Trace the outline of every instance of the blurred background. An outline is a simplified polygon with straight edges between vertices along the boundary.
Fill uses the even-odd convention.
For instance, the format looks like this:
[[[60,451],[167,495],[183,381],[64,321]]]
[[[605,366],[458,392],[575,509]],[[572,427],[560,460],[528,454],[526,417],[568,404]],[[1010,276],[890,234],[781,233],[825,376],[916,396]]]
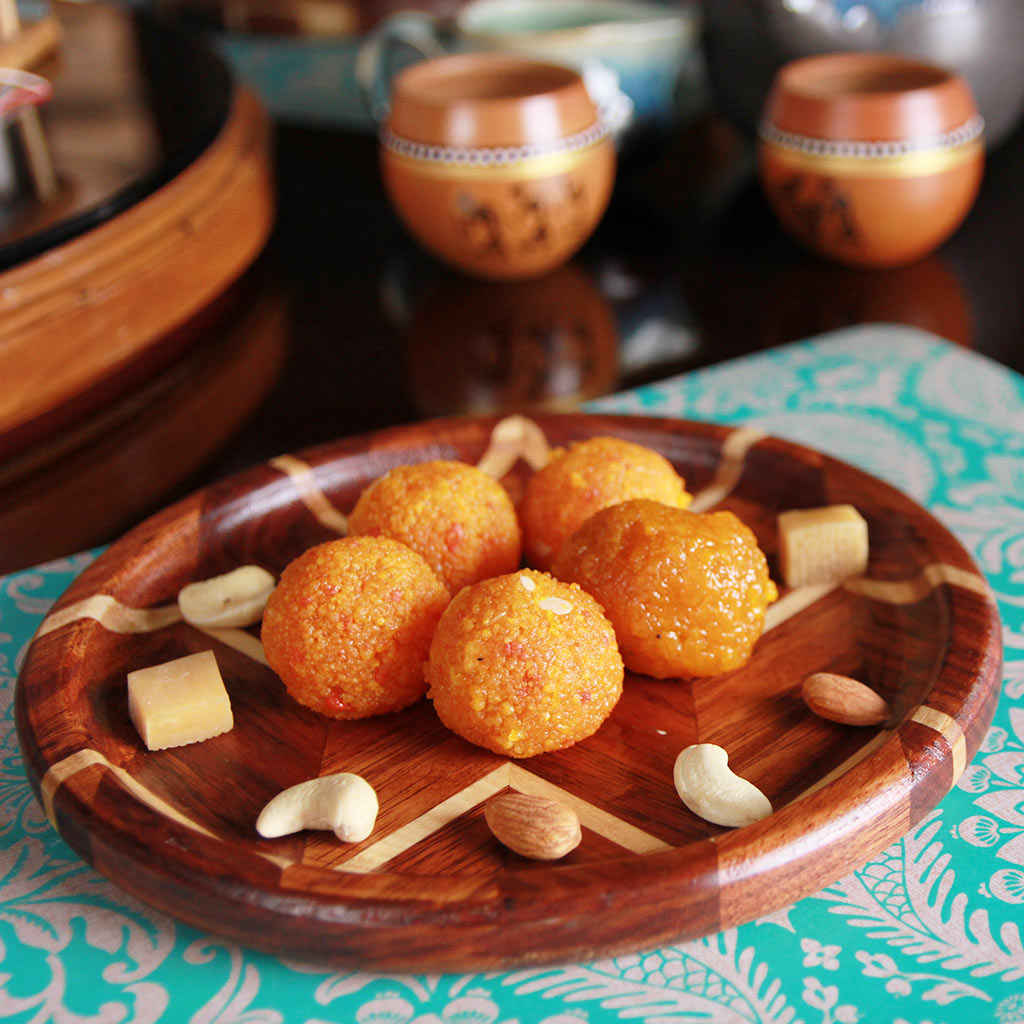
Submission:
[[[572,408],[591,398],[850,324],[885,320],[920,327],[1024,370],[1024,201],[1019,183],[1024,173],[1024,5],[1017,0],[670,0],[666,3],[547,0],[544,25],[528,0],[157,0],[128,3],[6,2],[0,25],[0,66],[28,70],[49,82],[53,96],[5,112],[0,183],[0,572],[105,541],[172,498],[258,461],[344,435],[434,416],[539,408]],[[488,45],[515,46],[585,65],[590,81],[615,83],[630,103],[617,137],[618,167],[612,203],[591,239],[568,264],[536,280],[498,283],[470,278],[440,264],[409,239],[387,202],[379,175],[377,129],[356,71],[359,51],[388,37],[386,74],[424,55]],[[847,269],[805,252],[779,228],[759,189],[756,159],[756,123],[775,70],[793,57],[839,49],[892,50],[951,66],[968,79],[987,121],[987,158],[981,192],[963,225],[940,249],[912,265],[884,271]],[[394,23],[411,15],[427,44],[391,40]],[[658,47],[630,23],[655,24]]]

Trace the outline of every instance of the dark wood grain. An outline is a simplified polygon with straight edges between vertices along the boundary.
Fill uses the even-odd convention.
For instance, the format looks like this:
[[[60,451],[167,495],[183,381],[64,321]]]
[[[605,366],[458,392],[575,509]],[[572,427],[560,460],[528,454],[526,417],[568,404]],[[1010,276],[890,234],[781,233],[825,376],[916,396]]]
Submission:
[[[868,580],[919,586],[897,604],[854,586],[837,588],[764,634],[748,667],[716,678],[660,681],[630,675],[620,704],[596,735],[572,748],[514,763],[471,745],[444,729],[426,700],[402,713],[351,723],[332,722],[292,702],[271,669],[179,622],[145,633],[116,633],[92,619],[77,619],[37,636],[29,650],[16,692],[18,732],[29,778],[37,793],[48,792],[58,830],[81,855],[129,892],[187,922],[289,957],[383,969],[468,969],[581,959],[680,940],[738,924],[798,899],[856,867],[903,834],[942,798],[979,745],[1000,691],[1001,643],[997,609],[968,553],[928,513],[893,488],[822,453],[766,437],[748,448],[735,486],[721,500],[755,529],[775,575],[775,514],[785,508],[850,500],[865,514],[873,540]],[[334,537],[300,498],[293,480],[275,464],[264,464],[197,493],[138,526],[87,569],[59,601],[49,619],[92,595],[107,594],[133,609],[172,605],[182,584],[252,561],[276,572],[308,545]],[[422,814],[488,776],[497,789],[549,784],[613,817],[616,828],[585,824],[583,843],[560,863],[532,864],[501,848],[488,834],[475,801],[446,825],[367,870],[364,858]],[[144,750],[127,716],[125,675],[133,669],[213,646],[235,710],[234,730],[204,743],[153,753]],[[347,512],[366,483],[396,463],[444,456],[476,463],[487,448],[495,419],[432,421],[321,446],[300,455],[335,508]],[[262,804],[287,785],[338,769],[361,773],[377,788],[382,808],[374,834],[362,844],[342,846],[327,832],[261,840],[253,826]],[[535,417],[551,444],[611,432],[665,452],[697,493],[714,482],[729,428],[688,422],[567,414]],[[724,745],[734,769],[763,789],[777,810],[762,823],[731,831],[701,821],[682,806],[673,789],[672,766],[679,749],[698,740]],[[822,669],[858,676],[891,700],[897,719],[888,731],[841,726],[813,717],[799,698],[804,675]],[[922,573],[936,565],[954,581],[922,586]],[[530,470],[520,461],[506,482],[515,494]],[[163,802],[159,808],[133,790],[138,785]],[[652,845],[637,853],[636,835]]]

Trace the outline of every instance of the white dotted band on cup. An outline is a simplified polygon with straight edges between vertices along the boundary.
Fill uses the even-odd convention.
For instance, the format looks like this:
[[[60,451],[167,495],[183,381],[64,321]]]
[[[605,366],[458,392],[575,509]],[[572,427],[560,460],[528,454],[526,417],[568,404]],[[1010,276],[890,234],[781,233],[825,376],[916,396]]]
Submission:
[[[896,159],[930,150],[952,149],[972,143],[982,136],[984,129],[984,118],[980,115],[974,115],[961,125],[944,133],[926,138],[901,140],[832,140],[802,135],[782,130],[767,121],[762,121],[758,130],[760,138],[766,142],[814,157],[837,157],[860,160],[879,160]]]
[[[593,125],[575,134],[545,143],[532,143],[514,146],[474,147],[443,146],[424,143],[405,138],[385,128],[381,133],[380,140],[384,148],[405,158],[439,165],[472,168],[506,168],[535,158],[579,152],[595,145],[609,136],[610,128],[606,122],[596,121]]]

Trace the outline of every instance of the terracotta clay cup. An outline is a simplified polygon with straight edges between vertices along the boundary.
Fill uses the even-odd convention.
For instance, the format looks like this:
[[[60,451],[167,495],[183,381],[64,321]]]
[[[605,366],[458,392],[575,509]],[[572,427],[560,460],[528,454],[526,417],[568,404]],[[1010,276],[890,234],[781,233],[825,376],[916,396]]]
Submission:
[[[381,135],[382,174],[388,195],[406,227],[419,242],[443,260],[465,272],[491,279],[516,279],[539,275],[564,263],[590,236],[608,204],[615,175],[614,143],[577,71],[516,56],[480,53],[443,57],[415,64],[396,75],[392,85],[389,116]]]
[[[807,58],[791,62],[779,70],[766,102],[759,132],[759,168],[765,195],[785,229],[809,248],[840,263],[864,267],[883,267],[910,264],[939,246],[961,223],[976,198],[984,166],[983,123],[968,85],[960,76],[933,65],[890,54],[846,53]]]

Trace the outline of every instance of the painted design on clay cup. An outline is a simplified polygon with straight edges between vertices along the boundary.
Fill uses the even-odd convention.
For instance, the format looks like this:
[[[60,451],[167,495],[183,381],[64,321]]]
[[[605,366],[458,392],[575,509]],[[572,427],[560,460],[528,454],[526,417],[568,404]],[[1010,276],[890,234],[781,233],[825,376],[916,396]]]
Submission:
[[[984,163],[983,122],[966,81],[945,69],[895,55],[852,53],[807,58],[791,62],[779,71],[765,105],[758,142],[759,172],[766,197],[782,225],[800,242],[823,256],[852,266],[879,267],[906,265],[933,251],[955,231],[971,208],[980,185]]]
[[[566,262],[590,236],[608,205],[615,174],[615,147],[579,74],[571,69],[517,57],[492,54],[466,54],[424,61],[398,73],[392,86],[390,116],[381,133],[381,161],[384,183],[392,204],[408,230],[424,247],[459,270],[490,279],[516,279],[539,275]]]

